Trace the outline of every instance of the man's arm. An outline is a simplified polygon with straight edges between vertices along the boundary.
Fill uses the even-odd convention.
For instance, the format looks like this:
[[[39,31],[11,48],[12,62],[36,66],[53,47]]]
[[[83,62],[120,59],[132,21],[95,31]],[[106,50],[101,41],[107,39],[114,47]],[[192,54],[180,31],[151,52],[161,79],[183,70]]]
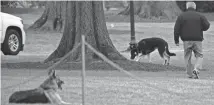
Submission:
[[[181,27],[181,16],[178,16],[178,17],[175,24],[174,29],[174,38],[175,44],[179,44],[179,38],[181,31],[180,33]]]
[[[207,31],[209,29],[210,25],[210,24],[206,18],[206,17],[202,15],[201,18],[202,27],[202,31]]]

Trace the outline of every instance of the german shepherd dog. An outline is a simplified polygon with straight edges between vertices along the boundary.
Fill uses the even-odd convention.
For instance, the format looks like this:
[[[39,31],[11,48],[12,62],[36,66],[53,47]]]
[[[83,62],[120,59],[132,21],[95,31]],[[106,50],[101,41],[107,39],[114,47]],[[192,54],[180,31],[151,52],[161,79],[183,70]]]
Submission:
[[[135,57],[137,58],[136,61],[139,61],[141,57],[142,56],[143,56],[147,55],[149,59],[149,62],[151,62],[150,53],[154,51],[156,49],[158,49],[158,51],[160,55],[164,60],[163,66],[164,65],[169,65],[170,57],[171,56],[176,56],[176,54],[174,53],[170,53],[168,47],[168,43],[164,40],[160,38],[152,37],[154,38],[149,38],[143,39],[136,44],[132,45],[133,44],[130,44],[131,54],[131,59],[135,59]]]
[[[64,102],[61,98],[57,92],[58,89],[62,90],[62,84],[64,84],[64,83],[56,74],[54,70],[52,70],[48,73],[49,75],[49,76],[39,87],[35,89],[22,91],[18,91],[12,94],[9,98],[9,103],[32,103],[45,103],[62,104],[69,104],[71,103]]]

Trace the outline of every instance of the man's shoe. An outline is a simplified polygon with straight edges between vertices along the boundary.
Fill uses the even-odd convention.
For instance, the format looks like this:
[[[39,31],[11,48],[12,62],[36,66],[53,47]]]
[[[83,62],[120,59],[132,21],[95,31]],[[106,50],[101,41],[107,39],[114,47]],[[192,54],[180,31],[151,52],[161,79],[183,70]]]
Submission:
[[[195,79],[199,79],[199,71],[197,70],[193,70],[194,78]]]

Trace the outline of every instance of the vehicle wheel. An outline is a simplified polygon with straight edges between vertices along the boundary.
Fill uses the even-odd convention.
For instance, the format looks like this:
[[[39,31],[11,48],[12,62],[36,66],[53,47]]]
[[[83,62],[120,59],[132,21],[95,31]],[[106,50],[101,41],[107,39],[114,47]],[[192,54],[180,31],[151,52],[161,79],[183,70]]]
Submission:
[[[8,29],[10,30],[7,30],[6,34],[5,39],[2,46],[2,51],[4,55],[16,55],[20,52],[21,48],[21,38],[18,32],[19,31],[17,31],[13,29]]]

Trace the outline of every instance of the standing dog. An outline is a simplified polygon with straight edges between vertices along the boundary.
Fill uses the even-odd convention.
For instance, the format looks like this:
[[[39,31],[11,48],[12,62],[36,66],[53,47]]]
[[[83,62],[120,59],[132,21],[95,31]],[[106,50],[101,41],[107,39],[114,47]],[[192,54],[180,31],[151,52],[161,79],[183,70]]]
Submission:
[[[49,76],[38,88],[30,90],[22,91],[18,91],[12,94],[9,98],[9,103],[45,103],[62,104],[69,104],[71,103],[64,102],[61,98],[57,92],[58,89],[61,89],[62,91],[62,84],[64,84],[64,83],[56,74],[54,70],[50,70],[52,71],[49,74]]]
[[[138,59],[137,57],[136,61],[139,61],[141,56],[143,56],[147,55],[149,59],[149,62],[151,62],[150,55],[150,53],[154,51],[156,49],[158,49],[158,51],[160,55],[164,60],[164,65],[169,65],[170,57],[171,56],[176,56],[176,54],[174,53],[170,53],[168,47],[168,43],[164,40],[160,38],[158,38],[152,37],[154,38],[149,38],[143,39],[139,42],[137,44],[131,45],[130,43],[131,55],[131,59],[134,59],[137,55]]]

